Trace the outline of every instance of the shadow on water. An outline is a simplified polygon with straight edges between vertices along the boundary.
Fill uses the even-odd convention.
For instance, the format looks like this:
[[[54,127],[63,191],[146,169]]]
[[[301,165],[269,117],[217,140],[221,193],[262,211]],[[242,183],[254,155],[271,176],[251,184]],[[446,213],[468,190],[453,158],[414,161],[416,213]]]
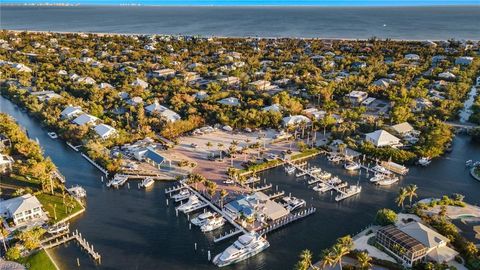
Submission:
[[[101,173],[62,141],[50,139],[40,124],[1,96],[0,101],[0,110],[13,116],[20,124],[26,128],[32,138],[38,138],[47,156],[51,157],[60,170],[67,177],[67,186],[79,184],[85,188],[88,195],[86,212],[71,222],[73,229],[78,229],[102,256],[102,265],[96,265],[77,245],[72,243],[54,249],[52,253],[62,269],[217,269],[207,261],[207,252],[211,249],[212,257],[231,243],[232,239],[213,245],[213,236],[232,229],[227,227],[206,237],[198,228],[189,229],[187,218],[183,215],[176,217],[172,202],[167,207],[164,188],[173,185],[167,182],[156,182],[152,188],[146,191],[137,189],[135,183],[131,184],[131,189],[123,188],[116,190],[109,189],[100,181]],[[319,157],[309,161],[311,165],[319,166],[328,171],[351,183],[359,181],[363,188],[362,194],[339,203],[334,202],[334,194],[327,193],[320,195],[307,187],[305,181],[285,175],[283,168],[277,168],[259,175],[288,193],[306,199],[309,204],[314,206],[318,209],[315,214],[268,235],[271,247],[261,254],[226,269],[290,269],[294,264],[300,251],[306,248],[313,250],[316,259],[322,249],[332,244],[337,237],[347,234],[354,234],[371,223],[377,210],[384,207],[395,208],[394,199],[399,187],[412,183],[418,185],[420,197],[439,196],[456,192],[466,194],[466,201],[476,204],[480,204],[480,183],[470,177],[464,165],[465,160],[472,159],[480,160],[480,145],[472,144],[467,137],[459,136],[455,139],[453,152],[432,162],[428,168],[412,167],[409,174],[398,184],[391,187],[381,188],[371,185],[364,175],[348,174],[338,165],[328,163],[325,158]],[[81,266],[77,267],[77,257]],[[197,251],[193,249],[197,242]]]

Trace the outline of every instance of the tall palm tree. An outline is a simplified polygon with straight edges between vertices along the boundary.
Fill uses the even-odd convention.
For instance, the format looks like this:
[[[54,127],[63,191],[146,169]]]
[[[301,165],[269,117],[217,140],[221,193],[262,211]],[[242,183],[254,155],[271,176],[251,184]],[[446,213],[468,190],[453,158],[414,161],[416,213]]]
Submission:
[[[408,194],[410,206],[412,206],[412,201],[413,197],[417,197],[417,192],[418,188],[415,184],[411,184],[407,186],[406,190]]]
[[[312,264],[312,254],[310,250],[306,249],[307,250],[303,250],[300,255],[300,259],[296,265],[295,268],[295,270],[303,270],[316,269]]]
[[[334,265],[334,259],[329,249],[327,249],[322,251],[322,255],[321,258],[322,258],[320,266],[321,266],[321,269],[324,269],[325,267]]]
[[[334,265],[339,265],[340,270],[342,270],[342,258],[349,253],[350,253],[350,249],[347,248],[347,247],[340,244],[337,244],[333,246],[331,250],[331,255],[334,262]]]
[[[357,254],[356,258],[358,262],[358,265],[361,270],[365,270],[370,269],[372,265],[371,264],[372,259],[368,254],[367,252],[361,252]]]
[[[225,189],[222,189],[220,192],[221,204],[222,209],[223,207],[223,205],[225,197],[229,194],[228,193]]]
[[[404,202],[408,195],[407,190],[405,188],[401,188],[398,193],[396,200],[395,200],[398,206],[404,208]]]

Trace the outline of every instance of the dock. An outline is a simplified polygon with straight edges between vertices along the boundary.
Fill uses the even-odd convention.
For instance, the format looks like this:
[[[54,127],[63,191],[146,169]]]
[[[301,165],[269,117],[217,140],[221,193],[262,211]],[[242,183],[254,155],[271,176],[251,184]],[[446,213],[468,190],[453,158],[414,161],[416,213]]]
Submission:
[[[312,207],[307,209],[280,219],[280,220],[276,221],[272,224],[267,227],[256,232],[260,234],[261,235],[263,235],[283,227],[295,221],[310,215],[316,212],[316,208]]]
[[[269,184],[265,184],[265,185],[254,188],[252,190],[255,192],[266,190],[271,188],[274,185],[271,183]]]
[[[62,183],[65,183],[66,181],[65,176],[62,175],[59,171],[55,169],[51,173],[52,177],[56,178],[57,179]]]
[[[188,214],[195,211],[203,208],[209,205],[206,203],[204,203],[199,205],[198,206],[186,211],[183,211],[183,213]]]
[[[90,245],[86,239],[82,237],[81,232],[80,234],[77,230],[71,234],[69,232],[57,234],[45,239],[41,243],[41,248],[46,249],[52,248],[68,242],[74,240],[96,261],[101,263],[101,255],[95,251],[93,245]]]
[[[175,186],[168,189],[169,188],[165,189],[165,194],[171,194],[171,193],[179,191],[186,188],[184,185],[180,184],[180,185]]]
[[[225,234],[218,237],[215,237],[213,241],[216,243],[229,238],[241,233],[242,233],[242,231],[238,229],[234,229],[229,232],[225,233]]]
[[[275,193],[274,193],[270,195],[268,195],[269,197],[269,199],[273,200],[278,198],[284,195],[285,193],[285,191],[280,191]]]

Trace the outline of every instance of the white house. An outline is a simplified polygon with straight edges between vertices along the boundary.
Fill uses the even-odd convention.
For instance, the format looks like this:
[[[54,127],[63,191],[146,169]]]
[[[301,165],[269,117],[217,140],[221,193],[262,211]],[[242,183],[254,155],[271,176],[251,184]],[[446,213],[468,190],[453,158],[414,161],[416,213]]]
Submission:
[[[73,122],[74,123],[80,126],[82,125],[89,124],[93,124],[100,119],[97,118],[97,117],[84,113],[74,119]]]
[[[248,86],[253,90],[270,90],[272,87],[270,82],[268,81],[263,80],[260,80],[249,83]]]
[[[1,154],[0,155],[0,173],[4,173],[10,170],[11,170],[12,166],[14,162],[13,158],[7,155]]]
[[[225,105],[232,106],[239,106],[240,104],[239,100],[237,98],[233,97],[228,97],[230,98],[225,98],[218,101],[218,103]]]
[[[181,118],[180,115],[166,107],[161,105],[156,101],[155,102],[149,105],[144,109],[151,115],[155,113],[158,113],[163,117],[169,122],[174,122],[182,119]]]
[[[28,73],[32,72],[32,69],[23,64],[17,63],[15,63],[11,66],[14,68],[18,71],[21,72],[28,72]]]
[[[456,77],[453,73],[446,71],[448,72],[443,72],[439,74],[438,75],[439,78],[444,79],[455,79]]]
[[[198,100],[202,100],[206,99],[209,95],[204,91],[200,91],[196,93],[193,96],[194,98]]]
[[[282,106],[278,104],[272,104],[272,105],[264,107],[263,109],[262,107],[262,111],[271,112],[281,112],[282,108]]]
[[[382,78],[373,82],[373,85],[379,87],[383,88],[387,88],[392,84],[398,83],[396,81],[388,78]]]
[[[148,87],[149,85],[148,83],[138,78],[130,84],[132,85],[130,86],[136,87],[140,87],[144,89]]]
[[[29,194],[17,197],[0,202],[0,213],[4,218],[9,219],[13,219],[14,224],[17,226],[22,225],[26,223],[41,222],[42,223],[48,219],[42,209],[42,205],[41,204],[36,197]]]
[[[366,134],[366,141],[373,143],[376,147],[384,147],[386,146],[397,147],[402,145],[399,138],[396,137],[384,130],[379,130]]]
[[[107,83],[100,83],[99,86],[100,89],[112,89],[114,88],[111,84]]]
[[[282,121],[284,126],[288,126],[297,125],[301,123],[305,123],[307,124],[311,123],[311,120],[305,116],[303,115],[296,115],[292,116],[284,117]]]
[[[68,119],[76,116],[82,113],[81,107],[75,106],[67,106],[61,113],[61,118],[66,119]]]
[[[80,77],[75,80],[79,83],[82,83],[91,85],[96,84],[96,82],[93,78],[89,77]]]
[[[406,60],[413,61],[418,61],[420,60],[420,56],[417,54],[406,54],[405,57]]]
[[[96,126],[95,126],[94,130],[100,138],[105,139],[115,134],[116,132],[116,130],[112,127],[108,125],[104,124],[100,124]]]
[[[351,102],[355,104],[359,104],[363,101],[368,98],[368,93],[367,93],[363,91],[351,91],[350,93],[345,96],[351,101],[349,102]]]
[[[405,122],[401,123],[391,126],[391,129],[396,132],[396,133],[401,135],[404,136],[411,133],[415,131],[415,130],[408,122]]]

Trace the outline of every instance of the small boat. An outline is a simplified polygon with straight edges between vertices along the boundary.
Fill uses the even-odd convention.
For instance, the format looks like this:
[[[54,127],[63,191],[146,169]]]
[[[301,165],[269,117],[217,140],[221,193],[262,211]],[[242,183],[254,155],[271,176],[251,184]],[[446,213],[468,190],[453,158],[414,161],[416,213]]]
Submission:
[[[328,161],[336,163],[340,162],[342,159],[342,157],[338,155],[331,155],[333,156],[329,156],[327,159]]]
[[[345,164],[344,167],[346,170],[351,171],[359,170],[361,167],[359,163],[353,162],[349,162]]]
[[[427,166],[431,163],[431,159],[427,157],[423,157],[418,160],[418,164],[425,167],[426,166]]]
[[[295,173],[296,168],[293,166],[289,166],[285,168],[285,172],[289,175],[291,175]]]
[[[208,232],[212,231],[221,227],[225,224],[225,222],[224,218],[220,216],[215,216],[217,217],[214,217],[207,219],[206,223],[202,224],[200,229],[201,229],[202,232]]]
[[[465,165],[469,167],[470,166],[472,166],[473,162],[473,160],[467,160],[465,163]]]
[[[245,182],[246,184],[250,184],[260,181],[260,178],[256,176],[252,176],[248,178]]]
[[[306,205],[306,201],[302,199],[297,198],[292,196],[288,196],[283,198],[282,199],[284,203],[285,204],[283,204],[286,209],[291,212]]]
[[[242,261],[254,256],[259,253],[266,249],[270,246],[269,242],[258,234],[252,234],[248,233],[241,236],[230,246],[221,253],[215,256],[213,260],[214,264],[219,267],[223,267],[229,265]]]
[[[223,184],[230,184],[228,185],[233,184],[236,182],[234,180],[229,178],[229,179],[223,181]]]
[[[318,177],[323,180],[325,180],[329,179],[332,175],[331,173],[325,171],[321,171],[323,172],[319,173],[317,177]]]
[[[119,174],[115,174],[114,178],[108,183],[107,182],[107,186],[111,186],[115,188],[117,188],[122,185],[128,180],[128,176],[126,175]]]
[[[58,137],[58,135],[54,132],[48,132],[47,135],[52,139],[57,139]]]
[[[140,187],[147,188],[153,185],[154,183],[154,182],[153,178],[149,177],[145,178],[140,184]]]
[[[206,223],[209,218],[214,217],[214,214],[212,212],[208,211],[206,212],[205,212],[192,219],[191,222],[192,224],[197,226],[201,226]]]
[[[380,173],[387,175],[389,175],[393,173],[384,167],[380,165],[377,165],[372,168],[372,170],[373,170]]]
[[[360,193],[362,189],[363,188],[359,185],[351,185],[347,190],[346,188],[345,193],[342,193],[336,196],[335,199],[337,202],[355,195]]]
[[[184,212],[187,212],[192,210],[201,205],[202,205],[202,203],[196,195],[191,195],[193,196],[190,196],[188,201],[184,204],[181,205],[177,207],[177,210]]]
[[[384,186],[385,186],[393,184],[399,181],[399,178],[394,176],[392,177],[388,177],[374,183],[377,185]]]
[[[58,223],[48,227],[47,232],[51,234],[56,234],[61,233],[65,231],[68,231],[69,227],[69,223],[67,222],[61,222],[63,223]]]
[[[327,182],[328,184],[333,185],[342,183],[342,180],[335,176],[336,177],[334,177]]]
[[[386,177],[386,175],[380,173],[376,173],[373,177],[370,178],[370,182],[375,183],[379,181],[384,180]]]
[[[83,198],[87,196],[85,189],[82,187],[77,185],[66,189],[69,194],[79,199]]]
[[[312,174],[317,174],[321,172],[322,171],[321,168],[315,167],[311,167],[313,168],[309,169],[309,172]]]
[[[189,190],[187,189],[182,189],[180,192],[172,196],[171,198],[175,200],[176,202],[184,200],[189,198],[190,196],[191,195]]]
[[[334,187],[329,185],[328,185],[325,183],[320,183],[314,187],[313,188],[314,191],[321,192],[325,192],[330,190]]]

